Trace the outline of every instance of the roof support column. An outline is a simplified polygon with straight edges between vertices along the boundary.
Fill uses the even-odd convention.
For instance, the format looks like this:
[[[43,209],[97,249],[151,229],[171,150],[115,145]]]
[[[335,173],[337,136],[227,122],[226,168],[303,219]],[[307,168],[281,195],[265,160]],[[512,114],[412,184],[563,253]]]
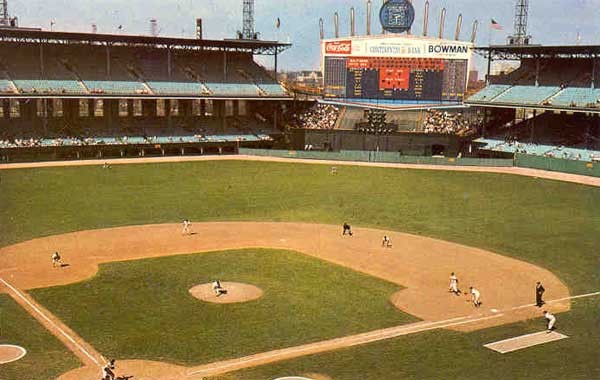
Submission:
[[[172,57],[171,46],[167,47],[167,66],[168,78],[171,79],[172,75]]]
[[[108,42],[106,45],[106,74],[108,80],[111,76],[110,54],[110,50]]]
[[[540,64],[540,57],[538,56],[536,56],[536,68],[535,81],[535,85],[536,87],[539,86],[539,82]]]
[[[39,49],[40,67],[40,73],[43,79],[44,78],[45,78],[44,58],[43,45],[42,41],[41,43],[40,41]]]
[[[595,79],[596,73],[597,59],[598,57],[594,55],[593,57],[592,55],[592,69],[591,88],[594,89],[595,89]]]

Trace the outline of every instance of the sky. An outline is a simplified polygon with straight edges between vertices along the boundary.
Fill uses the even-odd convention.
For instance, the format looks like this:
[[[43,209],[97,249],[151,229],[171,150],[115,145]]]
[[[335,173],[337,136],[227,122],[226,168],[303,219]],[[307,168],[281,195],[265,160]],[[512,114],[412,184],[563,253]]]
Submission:
[[[242,0],[21,0],[8,0],[9,13],[13,16],[18,16],[20,26],[49,28],[54,19],[54,31],[91,32],[91,24],[96,23],[99,33],[119,33],[118,26],[122,25],[121,34],[150,34],[150,19],[157,18],[161,36],[194,37],[196,17],[203,18],[204,38],[211,39],[233,38],[242,25]],[[319,68],[319,17],[324,19],[326,39],[333,37],[333,14],[337,11],[340,15],[340,36],[349,35],[349,21],[350,7],[355,7],[357,35],[365,34],[366,16],[366,0],[255,0],[255,22],[262,39],[289,42],[294,45],[279,57],[279,69],[284,70],[313,70]],[[575,44],[579,32],[582,44],[600,44],[600,0],[530,0],[529,32],[533,37],[533,43],[546,45]],[[430,0],[429,35],[438,34],[440,11],[444,6],[447,10],[444,36],[453,38],[458,14],[463,13],[462,39],[469,39],[474,19],[480,23],[476,45],[500,44],[505,42],[508,35],[512,33],[516,0]],[[424,0],[413,0],[416,12],[413,34],[422,33]],[[378,15],[383,0],[373,0],[372,32],[380,31]],[[492,31],[489,27],[491,18],[495,20],[503,27],[502,31]],[[273,65],[273,59],[259,59],[267,68]],[[479,69],[483,69],[483,60],[477,59],[475,64]],[[280,29],[275,28],[277,17],[281,20]]]

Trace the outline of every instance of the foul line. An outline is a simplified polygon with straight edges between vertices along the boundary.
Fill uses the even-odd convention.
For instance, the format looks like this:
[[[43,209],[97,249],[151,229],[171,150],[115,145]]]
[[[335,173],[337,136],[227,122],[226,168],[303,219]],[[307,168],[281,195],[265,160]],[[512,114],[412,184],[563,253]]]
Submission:
[[[211,373],[214,371],[221,373],[228,372],[228,368],[233,368],[242,366],[242,368],[251,367],[248,364],[255,362],[263,362],[281,356],[293,355],[289,357],[284,358],[289,359],[301,356],[303,352],[308,351],[312,354],[327,351],[389,339],[401,336],[448,327],[457,326],[501,317],[505,314],[498,314],[474,319],[467,319],[471,317],[460,317],[446,320],[422,323],[418,322],[414,324],[404,325],[376,331],[319,342],[315,343],[256,354],[249,357],[229,360],[224,362],[220,365],[216,363],[212,365],[208,363],[207,368],[200,369],[188,373],[188,376]],[[331,349],[321,350],[328,345],[334,346]]]
[[[505,314],[500,311],[495,314],[474,319],[470,316],[453,318],[445,320],[429,322],[418,322],[414,324],[403,325],[386,329],[373,331],[352,336],[337,338],[330,340],[293,347],[270,351],[236,359],[225,360],[220,366],[219,363],[207,364],[205,368],[189,372],[188,376],[210,373],[214,371],[218,371],[222,373],[228,372],[230,368],[239,369],[251,367],[250,363],[257,362],[263,363],[279,356],[284,356],[283,360],[295,358],[304,355],[300,354],[308,350],[315,354],[321,352],[330,351],[326,349],[322,350],[323,346],[332,345],[331,350],[365,344],[411,334],[474,323],[504,316]],[[595,292],[546,301],[547,304],[555,303],[563,301],[591,297],[600,295],[600,292]],[[504,310],[504,312],[508,312],[520,309],[536,306],[535,304],[528,304]]]
[[[30,307],[53,327],[57,330],[92,361],[97,365],[100,366],[100,364],[96,358],[92,355],[82,346],[73,338],[68,334],[53,321],[48,317],[34,304],[30,301],[18,290],[6,281],[0,277],[0,281],[13,292]]]

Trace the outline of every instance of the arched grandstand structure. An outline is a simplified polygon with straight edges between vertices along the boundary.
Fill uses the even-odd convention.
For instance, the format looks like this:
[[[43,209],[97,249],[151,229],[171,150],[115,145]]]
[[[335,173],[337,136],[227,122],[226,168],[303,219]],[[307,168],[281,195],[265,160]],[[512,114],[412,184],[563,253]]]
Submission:
[[[5,160],[13,158],[24,148],[35,148],[39,154],[51,153],[52,157],[109,154],[116,145],[119,155],[167,154],[171,151],[182,154],[220,148],[234,149],[240,145],[264,145],[279,133],[278,127],[282,105],[292,99],[270,72],[254,60],[254,55],[273,55],[277,72],[277,56],[291,45],[272,41],[248,40],[214,40],[59,32],[13,29],[1,29],[0,34],[0,149]],[[86,148],[74,151],[73,146]],[[126,151],[122,146],[135,147]]]

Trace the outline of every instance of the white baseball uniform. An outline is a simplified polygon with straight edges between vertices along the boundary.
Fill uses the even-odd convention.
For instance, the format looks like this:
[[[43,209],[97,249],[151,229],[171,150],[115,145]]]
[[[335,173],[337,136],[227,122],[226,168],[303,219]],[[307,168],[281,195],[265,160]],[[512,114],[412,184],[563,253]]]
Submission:
[[[481,304],[480,299],[480,293],[477,289],[473,288],[471,290],[472,299],[475,306],[479,306]]]
[[[547,330],[550,331],[552,330],[556,321],[556,317],[552,314],[548,312],[547,311],[544,315],[548,322],[547,326]]]
[[[452,274],[450,277],[450,290],[451,292],[458,293],[458,277],[457,279],[456,275]]]

